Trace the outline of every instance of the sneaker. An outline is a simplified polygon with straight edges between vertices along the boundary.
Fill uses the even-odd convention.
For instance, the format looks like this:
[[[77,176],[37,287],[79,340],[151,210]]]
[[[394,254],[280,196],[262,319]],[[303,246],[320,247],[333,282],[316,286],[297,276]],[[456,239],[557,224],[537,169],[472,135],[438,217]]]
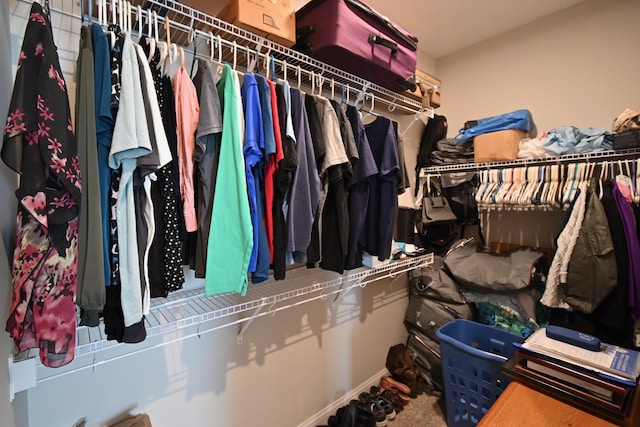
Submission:
[[[375,427],[383,427],[387,426],[388,422],[387,414],[385,408],[381,406],[378,402],[377,398],[368,393],[364,392],[359,395],[359,400],[363,405],[364,408],[372,415],[375,422]],[[394,414],[395,417],[395,411]]]

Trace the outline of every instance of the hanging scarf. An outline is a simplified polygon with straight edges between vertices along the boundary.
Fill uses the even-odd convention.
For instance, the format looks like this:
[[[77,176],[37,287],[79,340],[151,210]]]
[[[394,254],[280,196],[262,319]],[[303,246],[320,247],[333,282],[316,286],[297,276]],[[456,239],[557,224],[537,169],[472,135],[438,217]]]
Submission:
[[[1,156],[3,161],[21,176],[16,195],[19,202],[18,206],[15,248],[13,254],[12,281],[13,297],[6,328],[14,340],[17,352],[39,347],[41,361],[45,366],[58,367],[70,362],[73,358],[76,335],[75,295],[77,284],[77,252],[78,216],[81,193],[80,173],[78,168],[77,149],[72,125],[66,84],[62,74],[48,16],[39,3],[33,2],[18,63],[17,73],[5,129]]]

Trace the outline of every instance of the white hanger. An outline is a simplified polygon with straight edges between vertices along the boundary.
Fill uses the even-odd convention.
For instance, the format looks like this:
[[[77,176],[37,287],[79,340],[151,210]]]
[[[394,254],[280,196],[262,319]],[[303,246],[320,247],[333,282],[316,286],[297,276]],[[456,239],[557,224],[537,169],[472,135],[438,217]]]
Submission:
[[[608,161],[603,161],[602,163],[601,161],[601,166],[599,178],[598,183],[598,196],[601,200],[603,196],[603,181],[605,178],[607,171],[608,165]]]
[[[138,38],[138,43],[141,39],[142,41],[143,31],[142,12],[142,8],[140,5],[136,5],[136,20],[138,29],[138,33],[139,37]]]
[[[318,95],[322,96],[323,94],[323,88],[325,77],[320,74],[319,74],[315,77],[317,77],[318,85]]]
[[[128,32],[131,36],[133,28],[132,22],[133,20],[132,15],[132,11],[133,9],[131,4],[129,0],[127,0],[125,4],[126,4],[126,12]]]
[[[156,69],[162,69],[165,67],[165,63],[169,55],[169,51],[168,44],[164,41],[158,41],[157,43],[157,47],[160,52],[160,58],[158,64],[156,65]]]
[[[376,116],[374,102],[375,104],[375,98],[374,94],[367,94],[366,91],[363,95],[362,102],[361,111],[362,113],[362,109],[365,105],[367,96],[370,96],[371,102],[370,109],[367,111],[365,111],[365,115],[362,118],[363,121],[369,117],[372,116]]]
[[[116,16],[117,0],[113,0],[110,6],[111,16],[111,20],[112,21],[108,22],[107,4],[106,0],[102,0],[103,14],[104,21],[103,26],[114,25],[116,24]],[[114,48],[116,40],[116,35],[114,31],[109,30],[105,32],[109,40],[109,44],[110,50]]]
[[[208,32],[209,38],[209,39],[208,43],[210,47],[210,59],[212,62],[214,58],[214,54],[215,50],[214,45],[215,41],[214,40],[214,36],[212,32],[210,31]]]
[[[540,166],[534,166],[530,168],[528,178],[527,177],[528,182],[527,186],[521,197],[519,205],[525,208],[531,206],[533,203],[533,199],[535,192],[538,187],[539,182],[539,178]]]
[[[311,91],[310,93],[312,96],[315,95],[315,82],[316,84],[315,78],[315,74],[313,71],[309,71],[310,75],[311,85]]]
[[[151,12],[148,11],[147,14],[148,24],[146,41],[149,45],[149,51],[148,62],[151,63],[155,54],[156,48],[156,38],[153,34],[154,24],[154,20],[157,15],[155,11]],[[157,22],[155,22],[155,27],[157,30]]]
[[[114,3],[119,5],[117,13],[118,24],[120,29],[125,32],[124,23],[124,8],[125,8],[124,4],[124,0],[115,0]]]
[[[178,66],[174,71],[174,64],[179,63],[179,55],[178,44],[172,43],[168,49],[168,54],[165,60],[166,64],[165,63],[164,74],[167,76],[172,76],[179,68]]]
[[[97,9],[98,15],[97,20],[98,18],[98,24],[102,26],[106,25],[105,24],[104,19],[104,15],[103,4],[106,1],[102,0],[96,0]]]
[[[540,196],[540,202],[543,207],[546,208],[550,206],[550,197],[551,175],[550,165],[544,165],[543,168],[543,181],[544,181],[542,189]]]
[[[217,35],[217,43],[218,61],[221,65],[222,64],[223,52],[223,43],[222,39],[220,35]]]

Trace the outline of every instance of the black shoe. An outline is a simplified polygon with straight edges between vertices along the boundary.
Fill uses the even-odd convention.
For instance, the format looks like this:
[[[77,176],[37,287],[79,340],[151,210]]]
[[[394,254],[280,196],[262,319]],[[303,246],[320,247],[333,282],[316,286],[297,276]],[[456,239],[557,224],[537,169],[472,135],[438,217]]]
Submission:
[[[368,393],[364,392],[359,395],[359,401],[368,413],[371,414],[375,422],[375,427],[383,427],[387,426],[388,422],[387,416],[384,408],[378,403],[377,398],[373,397]]]

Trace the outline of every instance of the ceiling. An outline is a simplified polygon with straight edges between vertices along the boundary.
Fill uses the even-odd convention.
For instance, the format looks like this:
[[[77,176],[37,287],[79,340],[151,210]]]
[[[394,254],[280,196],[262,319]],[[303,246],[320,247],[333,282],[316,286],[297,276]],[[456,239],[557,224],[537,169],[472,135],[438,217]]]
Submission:
[[[378,12],[415,35],[419,41],[419,49],[432,58],[437,59],[551,14],[583,1],[582,0],[447,0],[362,0]],[[309,0],[296,0],[297,9]]]

